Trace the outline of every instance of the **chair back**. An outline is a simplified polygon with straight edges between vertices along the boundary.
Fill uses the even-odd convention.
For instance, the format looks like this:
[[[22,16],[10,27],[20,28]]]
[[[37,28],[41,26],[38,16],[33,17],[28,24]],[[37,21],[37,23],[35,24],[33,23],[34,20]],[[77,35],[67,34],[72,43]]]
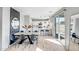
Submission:
[[[14,42],[16,39],[16,38],[14,34],[12,34],[12,38]]]
[[[32,41],[34,41],[38,39],[36,35],[32,34],[31,37]]]
[[[24,40],[25,38],[24,34],[21,34],[20,37],[21,40]]]
[[[72,37],[77,38],[76,35],[76,33],[72,33]]]

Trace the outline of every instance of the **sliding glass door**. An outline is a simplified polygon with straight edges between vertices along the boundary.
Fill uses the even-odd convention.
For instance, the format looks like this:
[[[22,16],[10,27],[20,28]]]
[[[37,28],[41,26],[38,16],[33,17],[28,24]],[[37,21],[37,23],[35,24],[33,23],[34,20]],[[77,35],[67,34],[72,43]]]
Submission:
[[[57,40],[58,40],[65,45],[65,22],[64,15],[60,15],[55,18],[56,23],[55,21],[56,25],[55,29],[56,27],[56,36]]]

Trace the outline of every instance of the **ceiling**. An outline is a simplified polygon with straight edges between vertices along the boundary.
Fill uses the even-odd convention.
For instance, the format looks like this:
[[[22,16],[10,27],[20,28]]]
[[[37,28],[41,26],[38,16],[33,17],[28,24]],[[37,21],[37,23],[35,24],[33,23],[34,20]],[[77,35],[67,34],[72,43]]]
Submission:
[[[25,15],[29,15],[34,19],[46,19],[50,17],[52,15],[57,11],[62,8],[60,7],[12,7],[15,9],[19,11],[23,14]]]

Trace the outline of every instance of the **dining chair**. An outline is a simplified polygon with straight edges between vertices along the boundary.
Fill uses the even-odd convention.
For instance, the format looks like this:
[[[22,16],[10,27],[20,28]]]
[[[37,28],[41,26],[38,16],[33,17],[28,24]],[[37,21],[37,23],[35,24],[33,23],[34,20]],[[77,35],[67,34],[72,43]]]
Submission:
[[[19,37],[17,37],[13,34],[11,34],[11,37],[10,44],[14,43],[18,38]]]
[[[76,43],[76,40],[79,40],[79,37],[76,33],[72,33],[72,37],[74,38],[74,43]],[[78,42],[78,44],[79,44],[79,43]]]
[[[16,42],[15,47],[16,45],[19,49],[20,45],[22,45],[25,40],[25,35],[21,34],[23,35],[20,35],[19,40]]]
[[[48,36],[49,30],[45,30],[45,35]]]
[[[29,40],[25,40],[23,43],[24,47],[24,50],[27,46],[29,48],[28,44],[29,45],[30,45]]]
[[[31,36],[32,41],[37,43],[36,44],[38,43],[38,36],[33,34]]]
[[[15,44],[15,49],[17,45],[17,44],[20,40],[19,41],[19,36],[14,36],[16,35],[12,34],[12,38],[13,40],[12,41],[14,46]]]
[[[44,30],[40,30],[40,35],[44,35]]]
[[[15,44],[15,48],[19,48],[19,44],[18,43],[22,40],[18,39],[15,43],[14,46]]]

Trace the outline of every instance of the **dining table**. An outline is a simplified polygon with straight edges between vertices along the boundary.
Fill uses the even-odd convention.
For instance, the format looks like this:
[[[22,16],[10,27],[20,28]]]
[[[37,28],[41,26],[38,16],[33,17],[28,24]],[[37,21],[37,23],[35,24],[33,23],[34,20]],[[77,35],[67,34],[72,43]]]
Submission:
[[[30,36],[34,35],[38,36],[40,34],[37,32],[26,32],[28,33],[24,32],[19,32],[14,34],[15,36],[19,36],[23,35],[28,37],[30,44],[33,44],[32,39]],[[20,40],[22,40],[21,38]]]

